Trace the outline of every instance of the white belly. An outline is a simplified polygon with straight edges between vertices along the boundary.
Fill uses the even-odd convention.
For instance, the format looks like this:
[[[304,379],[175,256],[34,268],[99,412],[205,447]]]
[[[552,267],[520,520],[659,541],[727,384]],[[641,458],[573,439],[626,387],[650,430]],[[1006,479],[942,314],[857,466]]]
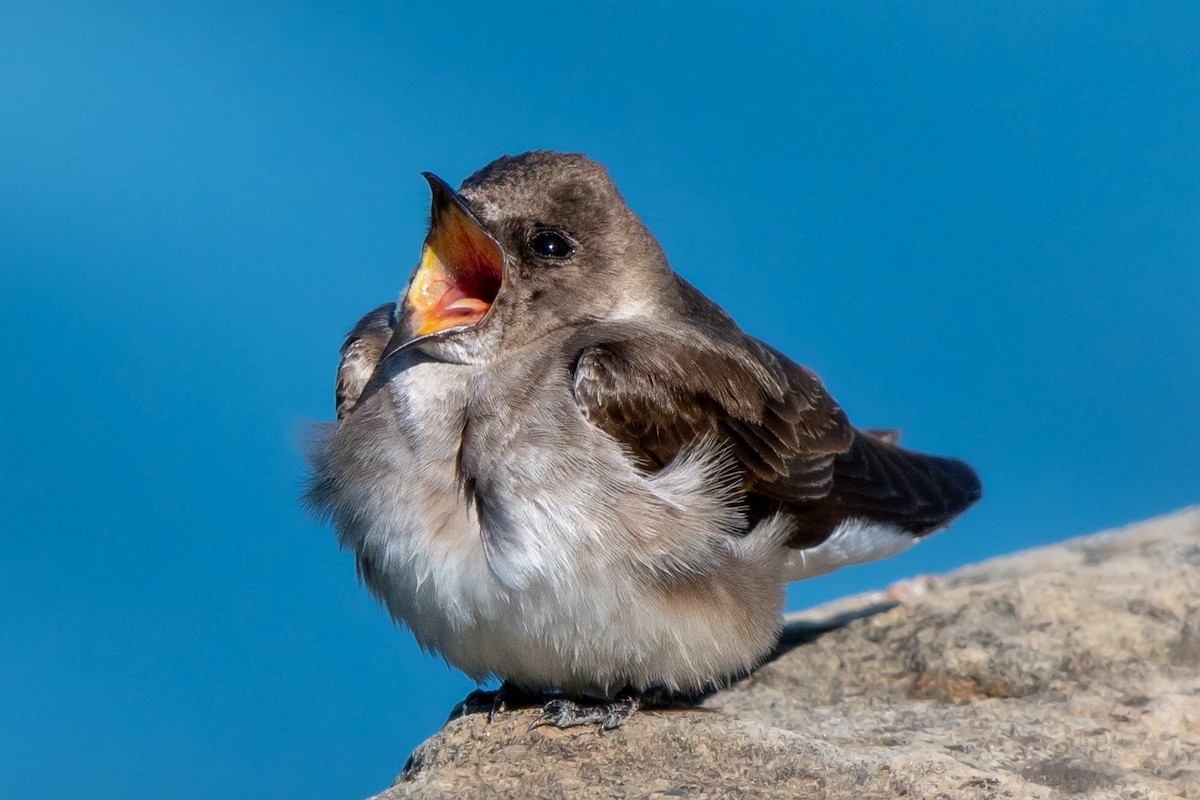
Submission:
[[[487,411],[487,375],[479,368],[424,361],[395,374],[386,391],[377,392],[330,432],[317,473],[338,476],[324,503],[331,508],[341,543],[356,552],[365,583],[420,643],[478,681],[493,675],[532,689],[605,696],[627,685],[696,688],[751,667],[774,642],[782,581],[781,544],[788,532],[786,521],[774,519],[738,536],[745,524],[731,491],[713,491],[724,460],[712,450],[689,453],[652,477],[637,473],[612,441],[572,414],[543,417]]]

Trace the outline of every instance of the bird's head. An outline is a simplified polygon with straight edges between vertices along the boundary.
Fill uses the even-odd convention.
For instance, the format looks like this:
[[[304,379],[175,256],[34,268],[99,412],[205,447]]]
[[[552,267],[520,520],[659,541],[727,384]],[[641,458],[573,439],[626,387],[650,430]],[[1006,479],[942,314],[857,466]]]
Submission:
[[[656,241],[629,208],[602,166],[580,155],[541,151],[496,160],[468,178],[458,192],[432,173],[424,173],[432,192],[430,227],[420,260],[401,299],[400,346],[412,344],[445,359],[478,361],[523,346],[555,330],[593,322],[654,313],[653,304],[669,296],[674,277]]]

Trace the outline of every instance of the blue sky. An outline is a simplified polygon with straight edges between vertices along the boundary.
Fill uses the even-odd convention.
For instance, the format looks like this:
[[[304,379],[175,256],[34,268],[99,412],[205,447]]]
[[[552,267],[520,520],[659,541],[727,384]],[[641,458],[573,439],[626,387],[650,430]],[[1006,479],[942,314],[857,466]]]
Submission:
[[[305,472],[296,442],[308,421],[330,418],[337,346],[359,314],[397,296],[419,251],[427,213],[426,169],[455,183],[497,155],[542,147],[583,151],[602,161],[681,271],[750,330],[816,370],[859,424],[901,427],[910,446],[967,457],[984,477],[986,499],[956,526],[897,559],[791,587],[792,607],[1167,512],[1200,499],[1200,48],[1200,12],[1194,4],[754,4],[731,9],[619,3],[586,10],[551,5],[357,3],[67,4],[7,2],[0,21],[0,453],[0,779],[10,797],[357,797],[381,790],[471,685],[397,631],[354,580],[352,561],[295,503]]]

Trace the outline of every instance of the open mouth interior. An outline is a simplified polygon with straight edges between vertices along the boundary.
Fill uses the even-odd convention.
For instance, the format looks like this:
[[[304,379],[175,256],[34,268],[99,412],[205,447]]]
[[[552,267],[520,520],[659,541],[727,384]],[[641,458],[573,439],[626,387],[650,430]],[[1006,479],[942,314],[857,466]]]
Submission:
[[[436,221],[426,240],[421,262],[408,293],[413,336],[422,336],[453,328],[475,325],[488,313],[502,286],[503,253],[498,245],[474,220],[456,208]]]

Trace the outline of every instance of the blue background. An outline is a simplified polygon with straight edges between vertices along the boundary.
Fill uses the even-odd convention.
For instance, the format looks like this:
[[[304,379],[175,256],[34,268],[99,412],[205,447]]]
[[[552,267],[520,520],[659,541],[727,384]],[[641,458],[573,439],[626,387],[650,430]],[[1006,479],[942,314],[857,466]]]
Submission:
[[[1162,513],[1200,500],[1200,10],[1181,4],[754,4],[726,10],[619,4],[573,11],[554,3],[455,5],[240,3],[62,5],[42,0],[0,10],[0,784],[4,797],[355,797],[382,790],[471,684],[419,650],[354,583],[352,560],[295,503],[306,471],[295,444],[309,420],[330,418],[337,346],[360,313],[397,296],[419,252],[428,208],[422,169],[456,182],[495,156],[540,147],[583,151],[602,161],[681,271],[756,334],[816,369],[859,425],[902,427],[908,445],[968,457],[985,479],[986,499],[956,526],[900,558],[791,588],[792,607]]]

